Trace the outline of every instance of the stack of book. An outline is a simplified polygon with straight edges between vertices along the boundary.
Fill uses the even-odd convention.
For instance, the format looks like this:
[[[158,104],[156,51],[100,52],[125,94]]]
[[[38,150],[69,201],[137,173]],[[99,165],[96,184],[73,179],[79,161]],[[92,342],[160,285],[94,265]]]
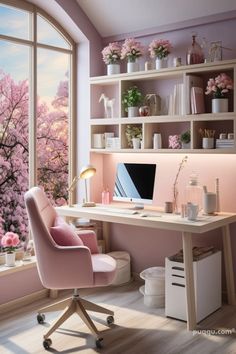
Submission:
[[[230,148],[234,148],[234,139],[216,139],[216,149],[219,148],[217,149]]]

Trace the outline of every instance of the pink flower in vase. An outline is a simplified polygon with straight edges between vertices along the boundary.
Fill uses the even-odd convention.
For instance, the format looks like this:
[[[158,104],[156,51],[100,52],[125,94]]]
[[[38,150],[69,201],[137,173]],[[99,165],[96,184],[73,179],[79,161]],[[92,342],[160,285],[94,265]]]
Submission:
[[[20,242],[19,235],[13,232],[7,232],[2,238],[1,243],[7,253],[12,253],[16,250],[18,245]]]

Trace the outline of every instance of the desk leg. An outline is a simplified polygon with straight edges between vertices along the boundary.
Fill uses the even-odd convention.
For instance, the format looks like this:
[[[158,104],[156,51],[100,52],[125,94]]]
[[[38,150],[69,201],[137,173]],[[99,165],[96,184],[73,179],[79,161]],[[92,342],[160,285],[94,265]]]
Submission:
[[[231,306],[236,304],[235,299],[235,292],[234,275],[233,271],[232,252],[231,247],[230,232],[229,225],[227,225],[222,227],[223,246],[224,254],[224,258],[225,268],[226,278],[227,292],[228,302]]]
[[[109,233],[109,223],[107,222],[102,222],[102,229],[103,235],[103,239],[105,242],[105,251],[107,254],[110,250],[110,246]]]
[[[190,330],[194,330],[196,327],[196,318],[195,297],[194,286],[193,267],[192,244],[192,237],[191,233],[185,232],[183,232],[182,235],[183,248],[184,262],[185,275],[186,285],[186,299],[187,321],[187,329]]]

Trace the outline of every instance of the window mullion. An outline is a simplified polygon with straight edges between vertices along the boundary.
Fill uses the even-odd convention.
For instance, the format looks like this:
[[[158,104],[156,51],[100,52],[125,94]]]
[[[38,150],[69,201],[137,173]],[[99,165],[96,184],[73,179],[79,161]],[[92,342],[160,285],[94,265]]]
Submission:
[[[36,185],[37,181],[37,169],[36,148],[37,126],[37,44],[37,17],[35,11],[32,16],[32,28],[33,34],[32,32],[33,44],[34,44],[31,50],[30,65],[31,70],[30,74],[29,85],[29,144],[29,187]]]

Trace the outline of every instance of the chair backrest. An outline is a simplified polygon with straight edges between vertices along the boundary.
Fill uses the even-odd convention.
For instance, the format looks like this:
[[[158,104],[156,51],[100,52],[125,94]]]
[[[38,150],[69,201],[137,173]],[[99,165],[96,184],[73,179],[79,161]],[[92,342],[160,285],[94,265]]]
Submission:
[[[34,246],[37,259],[37,264],[40,277],[43,284],[48,283],[44,276],[48,273],[50,273],[49,269],[51,268],[51,258],[55,244],[49,232],[49,228],[53,225],[55,218],[57,214],[54,208],[49,201],[46,196],[42,189],[38,187],[33,187],[27,192],[26,192],[24,197],[28,216],[32,233],[32,237],[34,242]]]
[[[53,226],[55,218],[57,215],[55,208],[51,204],[43,191],[37,187],[32,187],[24,196],[35,248],[35,250],[37,261],[37,266],[40,278],[44,287],[52,289],[71,289],[81,287],[87,287],[94,286],[94,281],[91,254],[89,248],[85,246],[72,246],[70,247],[57,245],[50,234],[50,227]]]

